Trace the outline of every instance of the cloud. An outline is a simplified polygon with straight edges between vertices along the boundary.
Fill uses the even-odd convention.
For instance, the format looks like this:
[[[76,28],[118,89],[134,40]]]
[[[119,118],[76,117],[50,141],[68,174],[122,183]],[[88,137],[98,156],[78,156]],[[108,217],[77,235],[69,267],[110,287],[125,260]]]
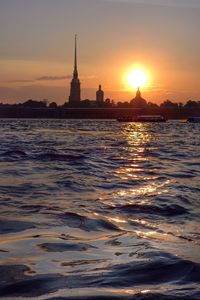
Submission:
[[[29,83],[34,81],[35,80],[30,80],[21,79],[17,80],[7,81],[10,83]]]
[[[43,76],[35,79],[35,81],[53,81],[62,80],[69,79],[73,76],[69,75],[66,75],[68,76]]]
[[[52,76],[44,75],[46,76],[42,76],[34,79],[21,79],[9,81],[7,82],[12,83],[28,83],[40,81],[56,81],[68,79],[71,79],[72,76],[71,75],[63,76]]]
[[[62,76],[57,76],[46,75],[33,79],[21,79],[9,81],[7,82],[12,83],[32,83],[40,81],[57,81],[68,80],[72,79],[72,75]],[[88,75],[86,76],[80,76],[80,79],[93,79],[97,77],[93,75]]]

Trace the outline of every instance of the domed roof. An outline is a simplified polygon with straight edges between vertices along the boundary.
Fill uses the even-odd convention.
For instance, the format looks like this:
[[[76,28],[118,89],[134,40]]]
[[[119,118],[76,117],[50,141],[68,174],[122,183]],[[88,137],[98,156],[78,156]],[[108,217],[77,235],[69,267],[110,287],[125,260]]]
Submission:
[[[138,87],[135,98],[132,99],[131,102],[130,102],[132,106],[138,108],[142,108],[146,107],[147,103],[147,101],[143,98],[142,98],[140,89],[138,88],[140,87]]]

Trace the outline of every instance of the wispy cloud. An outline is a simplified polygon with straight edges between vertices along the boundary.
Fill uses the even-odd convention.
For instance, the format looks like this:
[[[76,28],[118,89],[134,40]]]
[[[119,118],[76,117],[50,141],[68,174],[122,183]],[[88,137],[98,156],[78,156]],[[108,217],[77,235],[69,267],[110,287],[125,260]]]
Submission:
[[[68,76],[43,76],[35,79],[35,81],[54,81],[61,80],[70,79],[71,77],[71,75],[66,75]]]
[[[62,76],[55,76],[49,75],[45,75],[34,79],[20,79],[9,81],[7,82],[12,83],[32,83],[42,81],[55,81],[70,80],[72,77],[72,75]],[[80,79],[90,79],[88,80],[93,79],[97,77],[93,75],[87,75],[85,76],[81,76]]]
[[[54,76],[44,75],[46,76],[42,76],[34,79],[21,79],[9,81],[9,83],[28,83],[42,81],[56,81],[70,79],[71,77],[71,75],[63,76]]]
[[[13,80],[7,82],[9,83],[29,83],[34,81],[35,80],[30,80],[21,79],[17,80]]]

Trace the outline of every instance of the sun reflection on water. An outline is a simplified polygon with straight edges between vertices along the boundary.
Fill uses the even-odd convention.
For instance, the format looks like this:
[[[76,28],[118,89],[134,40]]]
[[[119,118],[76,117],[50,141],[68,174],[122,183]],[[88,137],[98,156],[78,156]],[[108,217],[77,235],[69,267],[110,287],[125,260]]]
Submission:
[[[128,204],[138,202],[142,205],[150,204],[151,199],[149,197],[151,196],[160,195],[167,192],[167,188],[163,189],[171,182],[168,179],[162,180],[159,179],[158,167],[156,167],[154,163],[152,163],[153,158],[151,154],[156,149],[154,145],[155,136],[151,128],[152,124],[144,123],[125,123],[121,129],[122,134],[127,144],[123,148],[123,153],[121,157],[122,161],[124,162],[119,168],[115,170],[115,174],[118,179],[121,183],[127,184],[127,187],[122,188],[118,190],[113,193],[111,199],[102,199],[108,201],[112,206],[116,201],[119,206],[119,202]],[[148,200],[146,199],[148,196]]]
[[[153,138],[149,124],[139,123],[127,123],[123,128],[123,134],[128,144],[128,147],[133,147],[134,150],[137,150],[137,152],[142,153],[145,149],[145,148],[149,146],[148,144],[152,139]]]
[[[135,123],[127,123],[122,126],[121,130],[123,137],[126,142],[121,153],[120,159],[122,163],[119,166],[115,171],[116,185],[116,189],[110,193],[101,196],[101,202],[105,205],[118,209],[123,208],[128,214],[127,219],[123,219],[114,215],[108,218],[110,222],[119,223],[117,224],[124,223],[124,228],[131,231],[139,238],[147,240],[155,240],[171,241],[175,238],[169,234],[165,234],[165,231],[160,231],[156,221],[146,219],[145,212],[153,210],[156,208],[155,197],[160,197],[168,191],[168,186],[172,181],[159,175],[159,167],[153,162],[154,156],[150,155],[156,149],[154,145],[155,136],[151,128],[151,124]],[[133,218],[132,212],[137,212],[137,218]],[[136,229],[138,225],[141,229]]]
[[[109,217],[108,216],[108,220],[113,221],[117,223],[127,223],[127,221],[119,218],[120,217],[114,217],[116,218],[111,217],[113,218]]]

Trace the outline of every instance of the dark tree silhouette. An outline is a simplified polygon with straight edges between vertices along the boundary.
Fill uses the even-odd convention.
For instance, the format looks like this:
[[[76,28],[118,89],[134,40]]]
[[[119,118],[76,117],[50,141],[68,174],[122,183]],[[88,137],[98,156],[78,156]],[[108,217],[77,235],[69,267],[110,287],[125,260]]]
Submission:
[[[46,108],[46,103],[42,101],[39,101],[30,99],[25,102],[23,103],[22,104],[23,107],[32,108]]]
[[[50,108],[54,109],[58,107],[57,103],[56,102],[52,102],[49,104],[49,108]]]

